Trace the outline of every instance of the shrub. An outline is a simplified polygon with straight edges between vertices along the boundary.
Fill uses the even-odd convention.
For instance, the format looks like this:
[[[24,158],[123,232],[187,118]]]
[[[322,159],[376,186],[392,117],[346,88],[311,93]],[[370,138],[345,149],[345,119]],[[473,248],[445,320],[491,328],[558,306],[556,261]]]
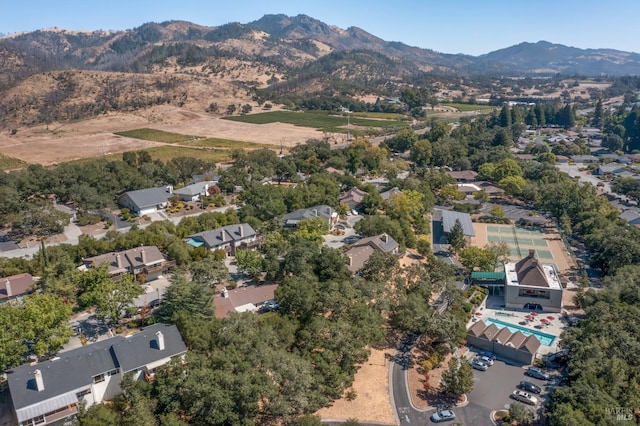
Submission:
[[[434,366],[433,365],[429,359],[425,359],[427,360],[422,361],[420,365],[425,372],[427,372],[433,369]]]
[[[351,388],[352,389],[347,390],[345,394],[345,398],[347,401],[351,401],[355,400],[357,396],[357,392],[355,389]]]

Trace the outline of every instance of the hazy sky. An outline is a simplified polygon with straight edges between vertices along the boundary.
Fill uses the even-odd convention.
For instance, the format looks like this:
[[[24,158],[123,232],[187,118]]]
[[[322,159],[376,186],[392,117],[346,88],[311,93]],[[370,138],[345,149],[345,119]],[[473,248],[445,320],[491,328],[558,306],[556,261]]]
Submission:
[[[409,45],[432,49],[444,53],[462,53],[478,55],[524,42],[536,42],[541,40],[582,48],[610,48],[629,51],[640,52],[640,0],[634,0],[362,0],[208,0],[19,0],[2,0],[2,10],[0,14],[0,33],[10,33],[56,27],[72,30],[119,30],[137,27],[146,22],[160,22],[170,20],[186,20],[202,25],[215,26],[230,22],[246,23],[258,19],[264,15],[281,13],[289,15],[305,14],[329,24],[341,27],[357,26],[387,41],[400,41]]]

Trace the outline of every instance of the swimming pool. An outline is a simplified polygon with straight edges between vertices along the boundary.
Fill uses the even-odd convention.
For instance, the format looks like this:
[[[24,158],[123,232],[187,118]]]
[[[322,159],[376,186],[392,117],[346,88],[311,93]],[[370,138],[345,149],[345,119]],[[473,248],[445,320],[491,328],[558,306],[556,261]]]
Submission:
[[[541,344],[547,346],[551,346],[556,338],[555,336],[525,327],[520,326],[501,321],[496,319],[489,318],[484,322],[487,324],[495,324],[499,329],[506,328],[513,333],[520,331],[526,336],[535,335],[533,336],[537,337]]]

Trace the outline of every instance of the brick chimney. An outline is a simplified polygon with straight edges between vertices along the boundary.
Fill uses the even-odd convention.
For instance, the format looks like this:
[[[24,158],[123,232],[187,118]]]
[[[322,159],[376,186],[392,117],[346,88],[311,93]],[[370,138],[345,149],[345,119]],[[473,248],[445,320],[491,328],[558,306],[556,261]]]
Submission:
[[[144,249],[143,248],[140,252],[141,258],[141,262],[144,264],[148,263],[147,262],[147,258],[146,253]]]
[[[42,375],[41,370],[37,369],[33,372],[36,386],[36,390],[39,392],[44,390],[44,384]]]
[[[163,332],[159,331],[157,332],[156,333],[158,349],[162,351],[165,350],[165,344]]]
[[[12,293],[11,284],[9,280],[7,280],[5,284],[6,292],[6,293],[8,297],[12,296]]]

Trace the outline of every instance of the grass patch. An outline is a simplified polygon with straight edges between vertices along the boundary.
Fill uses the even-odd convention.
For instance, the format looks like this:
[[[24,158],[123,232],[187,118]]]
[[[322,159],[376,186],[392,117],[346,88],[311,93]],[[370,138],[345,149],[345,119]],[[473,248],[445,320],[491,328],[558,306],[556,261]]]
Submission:
[[[166,162],[177,157],[188,157],[197,158],[205,161],[214,162],[223,162],[230,161],[231,150],[227,149],[222,150],[212,149],[193,148],[178,146],[165,145],[141,150],[149,152],[153,160],[159,160]],[[67,162],[73,164],[84,164],[97,161],[107,162],[114,161],[122,161],[122,153],[112,153],[114,154],[103,155],[95,157],[79,159]]]
[[[325,132],[344,133],[348,133],[347,124],[347,114],[341,115],[337,113],[325,111],[310,111],[302,112],[280,111],[269,112],[240,116],[224,117],[224,119],[241,122],[256,124],[265,124],[278,122],[303,127],[311,127]],[[388,120],[372,119],[352,116],[350,122],[352,126],[368,128],[406,128],[408,124],[400,120]],[[352,129],[352,133],[355,133],[355,129]]]
[[[168,146],[161,146],[144,150],[150,153],[153,160],[159,160],[166,162],[177,157],[191,157],[200,159],[204,161],[213,162],[219,162],[230,161],[231,150],[203,149]]]
[[[7,156],[0,154],[0,170],[12,170],[24,168],[29,164],[22,160],[12,157]]]
[[[148,128],[141,128],[128,131],[119,132],[115,133],[116,135],[150,141],[169,143],[181,143],[191,141],[195,139],[201,139],[201,137],[174,133]]]
[[[455,103],[447,103],[442,105],[450,107],[455,108],[462,112],[475,111],[490,111],[496,108],[495,107],[488,105],[469,104]]]
[[[186,145],[196,147],[219,148],[234,149],[249,149],[270,148],[274,149],[277,148],[275,145],[263,144],[251,142],[240,141],[224,139],[214,138],[208,138],[187,142],[183,145]]]
[[[397,113],[372,112],[371,112],[353,112],[351,117],[358,117],[370,119],[386,120],[405,121],[411,121],[412,119],[405,115]]]

